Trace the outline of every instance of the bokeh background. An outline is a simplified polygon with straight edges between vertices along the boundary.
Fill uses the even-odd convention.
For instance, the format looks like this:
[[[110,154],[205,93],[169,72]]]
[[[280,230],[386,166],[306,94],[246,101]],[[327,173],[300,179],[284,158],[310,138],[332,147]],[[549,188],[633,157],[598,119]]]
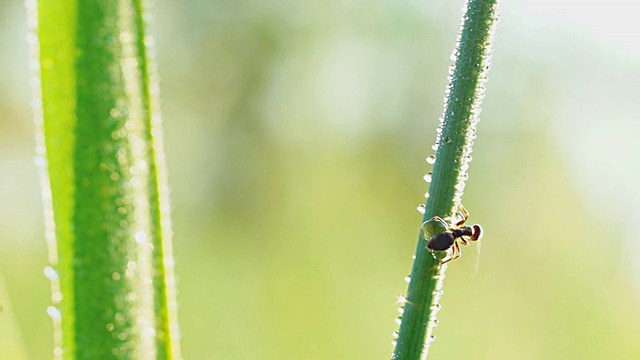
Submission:
[[[421,216],[416,210],[428,186],[422,179],[437,127],[462,1],[246,0],[155,0],[153,26],[160,66],[166,147],[172,192],[183,353],[185,359],[388,359],[400,295],[407,289],[403,277],[409,273]],[[431,345],[430,359],[640,359],[640,241],[638,237],[640,137],[640,5],[633,1],[505,0],[464,202],[472,217],[486,229],[480,257],[473,245],[448,269],[436,342]],[[50,303],[50,288],[42,270],[47,264],[39,181],[35,165],[25,12],[21,2],[0,0],[0,348],[5,359],[51,359],[52,325],[44,310]]]

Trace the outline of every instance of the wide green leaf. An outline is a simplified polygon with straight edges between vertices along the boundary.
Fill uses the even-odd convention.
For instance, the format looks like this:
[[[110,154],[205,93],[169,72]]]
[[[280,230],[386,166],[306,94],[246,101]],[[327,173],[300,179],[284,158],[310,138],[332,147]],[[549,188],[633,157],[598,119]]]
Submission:
[[[47,215],[51,267],[44,271],[52,281],[54,305],[48,309],[55,323],[56,358],[73,359],[180,359],[177,337],[176,309],[166,183],[159,126],[157,85],[148,53],[150,40],[144,23],[149,14],[140,0],[120,1],[41,0],[36,3],[28,3],[34,33],[33,52],[39,75],[37,92],[42,98],[36,109],[39,120],[39,152],[42,160],[45,199],[48,204]]]

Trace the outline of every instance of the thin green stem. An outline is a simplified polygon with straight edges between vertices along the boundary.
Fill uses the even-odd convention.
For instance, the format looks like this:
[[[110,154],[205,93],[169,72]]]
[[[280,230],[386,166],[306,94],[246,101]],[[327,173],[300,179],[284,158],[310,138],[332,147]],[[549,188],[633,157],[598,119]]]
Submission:
[[[55,359],[179,359],[170,233],[157,104],[157,91],[148,54],[144,2],[140,0],[117,1],[77,0],[41,0],[27,2],[33,34],[34,63],[38,62],[36,83],[41,102],[37,108],[38,150],[42,163],[51,267],[44,271],[52,282],[54,305],[47,310],[55,322]]]
[[[437,151],[433,171],[430,180],[429,194],[425,207],[423,222],[437,216],[450,219],[461,202],[471,155],[472,147],[480,111],[480,106],[484,93],[484,86],[490,62],[493,36],[497,22],[498,12],[498,0],[469,0],[464,10],[460,32],[454,54],[456,60],[449,71],[450,76],[446,94],[444,111],[436,140]],[[438,301],[442,293],[442,286],[446,265],[438,266],[439,262],[426,247],[426,241],[421,232],[418,241],[407,294],[403,301],[404,307],[393,359],[412,360],[426,358],[429,344],[436,338],[432,334],[439,306]],[[441,228],[436,231],[446,230]]]

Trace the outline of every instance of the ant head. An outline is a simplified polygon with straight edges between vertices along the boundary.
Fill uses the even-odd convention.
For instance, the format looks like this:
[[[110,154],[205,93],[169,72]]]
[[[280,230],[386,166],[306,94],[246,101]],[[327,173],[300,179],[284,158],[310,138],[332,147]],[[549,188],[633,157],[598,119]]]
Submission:
[[[472,226],[472,235],[470,236],[470,240],[475,241],[480,240],[483,234],[483,231],[481,226],[477,224],[476,224]]]

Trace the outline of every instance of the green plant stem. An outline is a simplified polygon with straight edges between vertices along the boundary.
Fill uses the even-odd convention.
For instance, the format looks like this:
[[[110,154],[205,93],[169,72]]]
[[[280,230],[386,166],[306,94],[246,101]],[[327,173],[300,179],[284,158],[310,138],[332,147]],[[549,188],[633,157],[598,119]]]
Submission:
[[[427,221],[436,215],[449,220],[459,205],[467,176],[468,165],[483,95],[492,47],[493,32],[497,23],[498,0],[469,0],[465,9],[461,23],[461,28],[455,52],[455,61],[450,71],[451,76],[446,95],[444,112],[436,141],[437,151],[423,221]],[[410,281],[404,303],[404,307],[393,359],[412,360],[426,358],[429,343],[435,338],[432,334],[439,306],[438,301],[442,293],[442,283],[446,266],[437,266],[439,262],[426,247],[426,241],[421,232],[419,237]]]
[[[145,18],[148,14],[141,0],[117,1],[79,0],[41,0],[26,2],[33,30],[33,54],[39,70],[36,92],[42,102],[37,106],[38,152],[42,159],[51,267],[44,270],[52,282],[54,304],[48,311],[54,321],[56,359],[179,359],[170,228],[157,105],[157,94],[148,54]]]

